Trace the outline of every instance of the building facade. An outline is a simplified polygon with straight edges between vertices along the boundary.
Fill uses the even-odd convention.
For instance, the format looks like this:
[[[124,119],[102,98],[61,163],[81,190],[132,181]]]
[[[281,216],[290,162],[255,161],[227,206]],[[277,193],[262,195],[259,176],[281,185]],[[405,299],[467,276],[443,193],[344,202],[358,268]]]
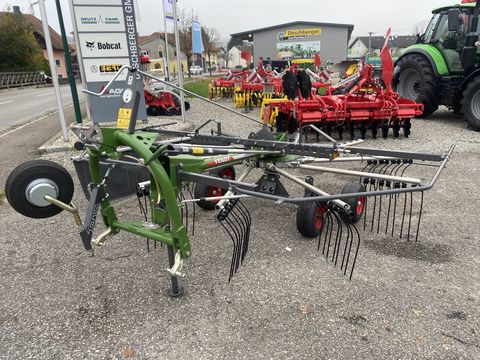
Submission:
[[[295,59],[309,59],[313,58],[315,53],[319,53],[323,61],[330,61],[334,63],[339,63],[347,59],[347,54],[348,46],[354,26],[347,24],[339,24],[299,21],[257,29],[234,34],[231,34],[231,39],[229,45],[229,49],[242,44],[245,42],[252,43],[253,47],[253,62],[256,64],[261,57],[263,61],[284,62]]]

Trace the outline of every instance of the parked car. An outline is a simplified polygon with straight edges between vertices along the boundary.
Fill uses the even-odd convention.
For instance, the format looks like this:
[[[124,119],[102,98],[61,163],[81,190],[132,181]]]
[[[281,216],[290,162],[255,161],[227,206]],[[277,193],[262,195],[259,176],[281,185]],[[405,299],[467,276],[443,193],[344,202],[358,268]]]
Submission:
[[[198,75],[202,74],[203,70],[204,69],[200,66],[196,65],[192,65],[190,68],[190,73],[193,75]]]

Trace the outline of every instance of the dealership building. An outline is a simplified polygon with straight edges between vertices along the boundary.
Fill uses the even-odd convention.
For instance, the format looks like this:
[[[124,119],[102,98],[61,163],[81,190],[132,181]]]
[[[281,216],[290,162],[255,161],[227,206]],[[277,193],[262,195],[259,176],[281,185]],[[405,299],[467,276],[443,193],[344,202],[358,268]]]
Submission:
[[[319,53],[323,61],[331,61],[334,63],[339,63],[347,60],[348,45],[355,25],[317,22],[296,21],[288,23],[232,34],[230,39],[229,48],[243,44],[246,42],[253,44],[252,58],[255,65],[261,57],[266,62],[272,62],[273,66],[295,59],[313,58],[315,53]]]

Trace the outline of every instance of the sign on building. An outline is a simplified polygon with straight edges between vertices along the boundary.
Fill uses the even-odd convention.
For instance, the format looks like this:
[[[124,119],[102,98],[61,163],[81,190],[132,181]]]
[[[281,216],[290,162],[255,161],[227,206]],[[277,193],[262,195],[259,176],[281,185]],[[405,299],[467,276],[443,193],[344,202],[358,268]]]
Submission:
[[[137,33],[133,0],[69,0],[73,15],[74,31],[78,34],[77,38],[79,43],[77,47],[78,56],[83,65],[83,76],[88,90],[99,93],[123,65],[128,65],[138,69],[140,65],[140,50],[137,40]],[[114,83],[110,90],[101,97],[90,96],[89,100],[91,116],[94,123],[113,121],[117,119],[118,108],[126,77],[127,71],[122,74]],[[138,119],[143,121],[147,118],[145,102],[143,95],[143,83],[138,73],[137,90],[141,96]]]

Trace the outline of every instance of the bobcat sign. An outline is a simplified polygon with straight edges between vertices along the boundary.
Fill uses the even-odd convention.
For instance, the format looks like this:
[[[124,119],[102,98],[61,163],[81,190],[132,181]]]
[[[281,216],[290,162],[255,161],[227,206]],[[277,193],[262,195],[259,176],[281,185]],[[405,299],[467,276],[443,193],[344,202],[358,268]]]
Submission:
[[[140,68],[140,51],[137,40],[137,33],[133,0],[70,0],[77,45],[78,57],[82,65],[82,76],[86,84],[87,89],[99,93],[113,77],[120,67],[127,64],[135,68]],[[118,109],[126,75],[126,71],[117,80],[111,90],[102,97],[89,96],[89,105],[93,123],[116,121]],[[147,120],[144,97],[142,95],[139,109],[138,120]],[[143,95],[143,83],[140,79],[137,83],[139,93]]]

